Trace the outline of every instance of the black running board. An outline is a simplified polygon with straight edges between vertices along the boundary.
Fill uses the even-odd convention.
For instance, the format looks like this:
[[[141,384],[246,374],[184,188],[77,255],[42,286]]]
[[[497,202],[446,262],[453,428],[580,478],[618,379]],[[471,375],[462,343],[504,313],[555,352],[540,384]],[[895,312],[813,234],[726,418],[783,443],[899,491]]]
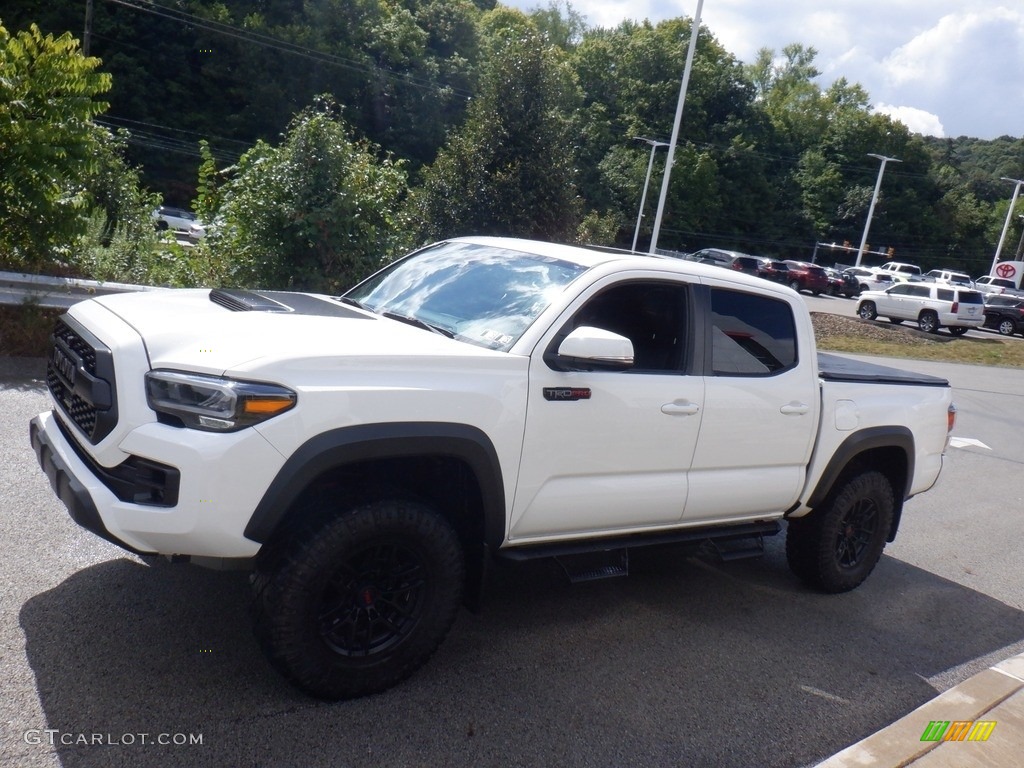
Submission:
[[[648,534],[635,534],[627,536],[607,537],[532,545],[507,547],[498,551],[495,556],[506,560],[521,561],[545,558],[563,558],[575,555],[606,552],[646,546],[687,543],[698,544],[713,542],[719,552],[726,550],[760,553],[760,538],[777,534],[781,529],[780,522],[773,520],[769,521],[732,525],[682,529]],[[734,546],[745,539],[754,539],[757,543],[745,548]]]

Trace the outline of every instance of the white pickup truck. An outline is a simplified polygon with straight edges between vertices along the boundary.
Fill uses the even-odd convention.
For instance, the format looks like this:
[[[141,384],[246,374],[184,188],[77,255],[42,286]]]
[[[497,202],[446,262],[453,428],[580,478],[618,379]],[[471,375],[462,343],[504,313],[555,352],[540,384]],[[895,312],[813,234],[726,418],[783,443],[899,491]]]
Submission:
[[[623,572],[628,549],[648,544],[712,542],[726,557],[758,552],[764,537],[785,529],[790,568],[808,585],[831,593],[853,589],[867,577],[896,533],[905,500],[932,487],[940,471],[955,411],[947,381],[816,353],[809,312],[796,292],[766,280],[693,262],[501,238],[466,238],[434,244],[392,264],[340,297],[251,290],[182,290],[101,297],[76,304],[57,322],[47,378],[55,407],[31,420],[30,436],[40,464],[75,522],[132,552],[253,568],[255,633],[274,666],[305,692],[327,699],[349,698],[386,689],[423,664],[445,637],[461,603],[477,604],[489,558],[557,558],[579,579]]]

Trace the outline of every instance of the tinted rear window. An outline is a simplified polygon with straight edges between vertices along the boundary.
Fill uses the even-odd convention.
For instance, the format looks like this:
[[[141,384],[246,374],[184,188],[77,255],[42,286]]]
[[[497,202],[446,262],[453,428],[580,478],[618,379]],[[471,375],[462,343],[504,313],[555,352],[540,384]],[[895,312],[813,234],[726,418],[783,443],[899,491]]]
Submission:
[[[984,304],[983,296],[980,292],[972,291],[959,291],[959,299],[960,303],[969,304]]]

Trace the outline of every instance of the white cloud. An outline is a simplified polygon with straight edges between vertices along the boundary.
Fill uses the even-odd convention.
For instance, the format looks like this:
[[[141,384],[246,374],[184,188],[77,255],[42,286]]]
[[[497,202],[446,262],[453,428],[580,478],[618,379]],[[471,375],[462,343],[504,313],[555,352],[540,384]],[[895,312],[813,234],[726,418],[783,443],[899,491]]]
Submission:
[[[879,103],[874,106],[875,112],[887,115],[903,124],[912,132],[941,138],[945,136],[942,123],[936,115],[914,107],[889,105],[884,103]]]

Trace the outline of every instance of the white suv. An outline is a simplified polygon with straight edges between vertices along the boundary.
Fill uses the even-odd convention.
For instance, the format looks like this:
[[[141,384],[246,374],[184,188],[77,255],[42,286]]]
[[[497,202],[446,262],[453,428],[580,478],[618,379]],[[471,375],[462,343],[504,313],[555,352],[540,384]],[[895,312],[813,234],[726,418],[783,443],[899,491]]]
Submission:
[[[899,283],[884,291],[868,291],[861,294],[857,313],[864,320],[873,320],[880,316],[898,324],[906,320],[915,321],[922,331],[934,333],[941,327],[946,327],[952,335],[961,335],[971,328],[981,327],[984,322],[984,298],[981,292],[948,285],[929,283]]]

